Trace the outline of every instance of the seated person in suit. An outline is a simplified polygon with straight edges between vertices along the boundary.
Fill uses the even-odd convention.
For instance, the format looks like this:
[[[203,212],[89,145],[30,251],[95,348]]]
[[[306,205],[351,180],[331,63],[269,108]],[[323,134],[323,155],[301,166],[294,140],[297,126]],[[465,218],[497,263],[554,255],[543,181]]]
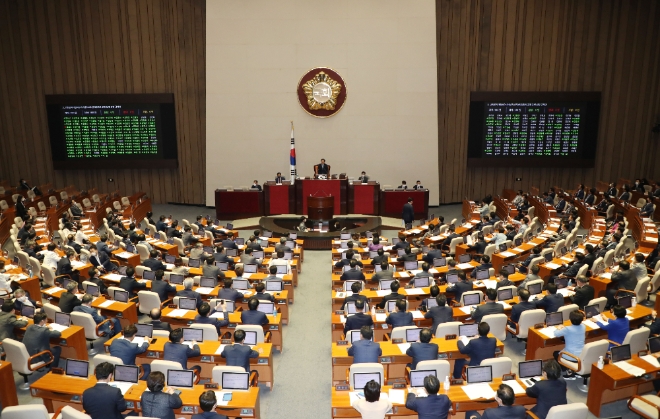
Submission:
[[[150,250],[150,257],[143,261],[142,265],[147,267],[154,271],[161,270],[165,271],[166,267],[159,258],[159,254],[157,250]]]
[[[393,281],[390,285],[391,294],[384,296],[382,300],[377,306],[380,309],[384,309],[387,303],[387,301],[394,299],[405,299],[405,295],[401,294],[398,293],[399,289],[400,289],[400,285],[399,281]]]
[[[485,255],[481,257],[481,264],[477,268],[473,269],[470,275],[471,278],[476,278],[476,274],[478,270],[482,270],[485,269],[487,270],[493,267],[491,263],[490,262],[490,257],[487,255]]]
[[[567,326],[560,325],[556,326],[555,335],[557,337],[564,337],[565,345],[563,351],[567,352],[576,357],[579,357],[585,344],[586,332],[586,326],[582,324],[584,317],[580,311],[576,310],[570,313],[569,318],[571,325]],[[567,380],[576,380],[576,375],[571,371],[567,369],[563,377]],[[574,363],[576,361],[571,357],[573,356],[563,355],[563,358]],[[553,355],[556,361],[558,359],[560,351],[554,351]],[[563,365],[561,369],[565,369]]]
[[[99,273],[96,267],[91,267],[88,271],[89,278],[85,281],[93,283],[95,285],[99,288],[99,294],[103,295],[107,295],[107,287],[103,281],[103,280],[99,278]]]
[[[386,256],[384,250],[385,249],[381,248],[377,250],[374,250],[379,254],[371,260],[371,265],[374,266],[379,265],[383,262],[389,262],[389,254],[387,255]]]
[[[171,333],[172,329],[169,323],[161,321],[161,312],[160,308],[154,308],[149,312],[149,316],[151,320],[146,323],[152,324],[155,330],[165,330]]]
[[[467,280],[466,275],[464,271],[458,271],[459,279],[456,283],[446,288],[446,293],[454,293],[454,301],[460,302],[462,294],[465,292],[473,290],[473,283]]]
[[[444,394],[438,395],[440,387],[440,381],[436,376],[430,375],[424,378],[424,387],[428,395],[427,397],[423,397],[417,398],[414,392],[408,392],[405,405],[407,409],[417,412],[419,419],[447,419],[449,416],[449,411],[452,406],[451,400]]]
[[[286,266],[287,268],[287,274],[291,274],[291,268],[290,264],[288,260],[284,259],[284,252],[280,251],[276,252],[277,258],[271,258],[269,265],[268,263],[269,268],[273,266]]]
[[[384,260],[381,264],[380,262],[381,271],[376,272],[373,274],[370,282],[378,282],[383,279],[392,279],[394,276],[394,267],[388,264],[387,260]]]
[[[445,304],[447,303],[446,295],[442,294],[438,294],[435,298],[437,306],[431,308],[425,313],[424,318],[428,319],[432,319],[433,323],[431,330],[434,335],[437,329],[438,325],[444,323],[453,321],[453,309]],[[443,335],[438,337],[444,337]]]
[[[234,333],[234,344],[226,345],[221,354],[221,357],[226,358],[226,366],[234,366],[243,367],[246,372],[250,372],[250,358],[259,358],[259,352],[247,345],[243,345],[246,334],[244,330],[240,329],[236,329]],[[258,351],[263,352],[261,349]]]
[[[341,307],[341,311],[345,309],[346,303],[350,302],[354,302],[359,300],[363,301],[366,306],[367,300],[366,296],[359,294],[362,289],[362,285],[358,282],[353,282],[351,286],[352,295],[347,296],[344,301]]]
[[[146,283],[142,283],[137,281],[134,277],[135,270],[132,266],[128,266],[126,270],[126,276],[122,277],[119,283],[119,287],[129,292],[129,295],[137,294],[138,291],[146,289],[147,285]]]
[[[471,419],[523,419],[527,418],[525,406],[514,406],[515,398],[515,394],[512,388],[505,384],[500,384],[495,397],[498,407],[485,409],[482,415],[475,411],[467,411],[465,417]]]
[[[559,275],[559,277],[563,278],[567,277],[572,278],[576,277],[580,268],[586,265],[585,258],[585,254],[578,252],[575,256],[574,262],[572,264],[566,271]]]
[[[50,347],[50,339],[61,338],[61,333],[52,329],[47,323],[47,315],[43,312],[39,312],[34,315],[32,324],[28,326],[23,337],[23,342],[29,355],[32,356],[43,351],[50,351],[53,356],[53,362],[47,367],[49,370],[54,367],[59,367],[59,361],[62,349],[59,345]],[[37,358],[37,361],[41,360],[45,362],[51,359],[46,355],[42,355],[41,359]]]
[[[39,303],[32,299],[30,297],[26,292],[26,291],[21,288],[17,288],[14,292],[14,301],[13,303],[14,309],[20,312],[24,305],[35,307],[35,312],[43,311]],[[11,301],[10,299],[6,299],[6,301]]]
[[[413,370],[417,369],[417,365],[420,361],[435,360],[438,358],[438,353],[439,349],[438,345],[434,343],[430,343],[433,335],[430,329],[425,328],[420,331],[419,339],[420,337],[420,342],[416,342],[412,343],[405,353],[412,358],[412,363],[410,366]]]
[[[457,344],[459,352],[470,356],[469,366],[479,366],[484,359],[494,358],[497,343],[497,339],[489,337],[490,327],[487,322],[481,322],[478,326],[478,330],[479,338],[471,339],[466,346],[460,339]],[[463,368],[466,363],[466,359],[456,359],[455,362],[453,376],[457,379],[461,377]]]
[[[92,307],[91,304],[94,298],[91,294],[86,294],[82,297],[81,304],[73,308],[73,312],[80,312],[90,314],[97,325],[106,320],[105,316],[100,315],[97,309]],[[107,337],[111,337],[117,334],[122,329],[121,324],[118,318],[111,318],[109,323],[105,323],[99,330],[99,332],[106,334]]]
[[[265,284],[264,282],[260,282],[255,285],[255,292],[256,290],[254,297],[258,299],[259,300],[263,300],[272,302],[276,301],[273,295],[265,292]]]
[[[536,304],[533,302],[529,302],[530,295],[529,290],[523,289],[518,292],[519,300],[517,304],[512,305],[510,318],[508,322],[511,327],[515,329],[515,325],[510,322],[518,323],[521,315],[524,311],[536,309]]]
[[[483,255],[484,251],[488,244],[485,240],[485,238],[483,234],[482,233],[478,233],[477,237],[477,241],[472,245],[467,247],[469,250],[474,252],[477,255]],[[487,263],[491,262],[490,261],[490,258],[489,258]],[[483,262],[483,257],[482,260]]]
[[[207,254],[203,249],[204,245],[200,242],[195,242],[191,247],[189,255],[190,259],[201,259],[205,260],[207,258],[212,255]]]
[[[251,186],[251,190],[262,191],[262,187],[261,186],[258,182],[258,180],[254,180],[252,185]]]
[[[186,278],[183,283],[184,289],[176,293],[176,296],[190,298],[195,298],[197,302],[196,306],[199,307],[202,303],[202,299],[200,294],[192,290],[194,283],[194,278]],[[219,298],[228,299],[230,298],[220,297]]]
[[[288,246],[286,244],[287,238],[285,237],[280,237],[280,242],[274,246],[276,252],[288,253],[292,252],[292,249]]]
[[[61,294],[58,306],[62,312],[67,313],[71,313],[74,309],[76,307],[82,304],[81,300],[77,298],[76,293],[79,284],[75,281],[68,281],[65,292]]]
[[[414,190],[422,190],[425,188],[422,185],[420,180],[417,180],[415,185],[413,187]]]
[[[268,319],[266,314],[257,310],[259,304],[259,300],[253,297],[248,300],[248,311],[241,311],[241,320],[242,324],[249,325],[264,325],[269,323],[269,319]]]
[[[401,185],[399,185],[397,189],[407,190],[408,188],[407,184],[405,180],[402,180]]]
[[[189,358],[200,356],[200,348],[196,341],[192,341],[191,346],[183,343],[183,328],[178,328],[170,332],[169,341],[165,343],[163,353],[163,359],[169,361],[177,362],[181,365],[182,369],[189,369],[187,365]],[[198,375],[202,368],[198,366],[194,366],[191,368],[197,371]]]
[[[410,261],[415,261],[417,260],[417,256],[416,254],[412,254],[412,250],[409,246],[405,248],[405,254],[402,256],[397,258],[397,261],[401,262]]]
[[[499,314],[504,313],[504,309],[503,305],[497,302],[497,291],[494,289],[487,289],[485,292],[485,304],[479,305],[477,307],[472,314],[472,317],[475,322],[479,323],[485,315],[495,314]]]
[[[232,287],[233,282],[232,278],[225,278],[223,284],[223,288],[219,290],[218,294],[218,298],[238,302],[242,301],[243,297],[241,293],[236,290],[235,291]]]
[[[349,263],[350,269],[343,272],[340,278],[342,281],[349,280],[358,280],[365,281],[365,276],[362,271],[357,268],[357,262],[355,259],[351,259]]]
[[[433,281],[432,276],[429,272],[430,266],[428,263],[424,262],[422,265],[422,272],[420,272],[416,273],[412,280],[409,282],[409,286],[414,287],[416,287],[415,283],[415,279],[418,278],[429,278],[428,282],[429,282],[430,285]]]
[[[595,295],[595,291],[593,287],[589,283],[589,278],[584,275],[580,275],[576,277],[576,285],[574,289],[575,294],[569,297],[574,304],[578,305],[579,309],[584,310],[585,306],[593,299]]]
[[[86,389],[83,393],[83,399],[82,404],[85,411],[92,419],[124,419],[121,413],[127,409],[127,405],[120,389],[115,387],[109,386],[108,383],[112,381],[114,369],[113,365],[107,362],[102,362],[95,367],[96,384],[92,387]]]
[[[540,265],[536,264],[528,271],[530,271],[526,276],[524,280],[518,285],[518,291],[525,289],[528,283],[535,280],[542,279],[538,275],[538,274],[540,270]]]
[[[217,402],[217,398],[215,392],[212,390],[207,390],[200,394],[199,399],[199,403],[202,413],[194,414],[191,419],[227,419],[227,416],[220,414],[216,412]]]
[[[363,326],[367,326],[372,327],[374,323],[371,315],[364,313],[365,307],[366,306],[365,302],[361,300],[357,300],[355,303],[356,314],[347,317],[344,329],[344,336],[351,330],[360,330]]]
[[[442,253],[437,247],[435,243],[430,243],[429,245],[429,249],[430,249],[428,253],[422,257],[422,260],[432,266],[433,264],[434,259],[437,259],[442,257]]]
[[[262,261],[253,256],[252,257],[253,250],[252,248],[246,247],[243,254],[240,257],[240,263],[247,264],[255,264],[260,267]]]
[[[373,331],[370,326],[361,326],[360,331],[361,339],[352,342],[351,346],[347,350],[349,356],[353,356],[353,364],[362,363],[375,363],[379,362],[379,358],[382,354],[382,350],[379,343],[373,341]]]
[[[405,326],[414,326],[412,313],[406,311],[407,301],[404,299],[397,299],[395,304],[396,306],[395,310],[388,315],[385,322],[393,328]]]
[[[226,304],[224,303],[218,304],[212,311],[209,303],[203,302],[198,309],[198,315],[195,316],[194,323],[206,324],[210,324],[215,326],[219,334],[222,327],[229,325],[227,310],[226,312]],[[223,315],[223,319],[213,318],[209,316],[217,312],[221,312]]]
[[[615,295],[618,290],[625,290],[634,291],[638,281],[636,275],[630,268],[630,263],[624,260],[619,263],[619,270],[611,275],[611,281],[615,287],[610,288],[605,292],[608,300],[607,307],[609,308],[617,304],[617,301]]]
[[[541,256],[541,254],[542,248],[538,246],[533,248],[531,253],[530,254],[524,261],[519,264],[519,272],[524,274],[528,272],[527,271],[528,267],[532,260],[536,258]]]
[[[611,312],[615,317],[615,319],[607,321],[607,318],[603,317],[606,322],[597,321],[597,325],[603,330],[608,331],[608,340],[616,343],[621,344],[630,330],[629,320],[626,316],[627,312],[623,306],[619,305],[612,306]],[[610,348],[615,345],[610,344]]]
[[[566,390],[566,383],[562,378],[562,372],[560,366],[556,360],[545,361],[543,367],[542,380],[535,382],[533,386],[527,387],[526,392],[527,396],[537,399],[537,404],[530,410],[540,419],[545,419],[550,409],[555,406],[567,404]]]
[[[553,283],[548,283],[546,287],[548,294],[541,299],[536,301],[537,308],[542,308],[548,313],[557,312],[564,303],[564,298],[561,294],[557,294],[557,286]]]
[[[326,164],[326,163],[325,159],[321,159],[320,163],[314,166],[316,176],[317,175],[324,175],[329,176],[330,174],[330,166]]]
[[[135,335],[137,332],[137,328],[134,324],[130,324],[123,328],[123,339],[117,338],[113,340],[109,348],[110,354],[111,356],[120,358],[124,365],[136,365],[136,356],[145,352],[149,346],[149,342],[146,341],[139,345],[133,342]],[[146,377],[150,371],[150,364],[146,363],[143,366],[145,374],[143,375]]]
[[[73,250],[67,249],[64,256],[59,260],[57,264],[56,275],[69,275],[72,279],[77,279],[77,271],[74,271],[71,264],[71,260],[74,260],[75,256],[75,252]]]
[[[496,290],[500,289],[501,287],[510,286],[515,286],[515,284],[510,280],[509,279],[509,274],[507,270],[503,268],[502,268],[499,273],[498,281],[496,285]]]
[[[268,269],[270,275],[266,277],[263,281],[282,281],[282,278],[278,277],[277,274],[277,267],[275,266],[270,266]]]
[[[176,287],[162,280],[164,274],[164,270],[156,270],[154,276],[155,274],[155,279],[151,283],[151,291],[157,293],[161,302],[167,301],[170,293],[176,293]]]
[[[166,216],[165,215],[161,215],[159,218],[159,221],[155,224],[157,231],[161,231],[165,232],[167,229],[167,223],[165,222],[166,218]]]
[[[6,338],[17,340],[13,330],[24,327],[28,324],[28,318],[21,316],[18,320],[14,312],[14,304],[9,298],[2,303],[0,315],[0,342]]]
[[[143,392],[141,398],[142,414],[145,416],[163,419],[175,419],[174,409],[179,409],[182,405],[182,400],[175,391],[174,387],[168,387],[166,391],[163,391],[165,387],[165,375],[159,371],[153,371],[147,377],[147,387],[149,391]]]

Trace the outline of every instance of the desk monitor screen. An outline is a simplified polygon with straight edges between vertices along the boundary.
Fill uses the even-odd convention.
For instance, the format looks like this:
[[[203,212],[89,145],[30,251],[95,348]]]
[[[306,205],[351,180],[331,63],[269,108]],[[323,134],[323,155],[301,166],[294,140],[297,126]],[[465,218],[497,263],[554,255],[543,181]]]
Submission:
[[[124,275],[126,275],[127,266],[119,266],[117,269],[118,273],[117,271],[118,275],[126,276]]]
[[[511,300],[513,297],[513,290],[512,288],[508,288],[506,289],[502,289],[498,290],[498,301],[502,301]]]
[[[376,258],[378,256],[378,252],[376,251],[370,251],[369,254],[369,258],[372,259]]]
[[[241,391],[245,391],[249,390],[249,377],[250,373],[246,372],[222,372],[222,381],[221,385],[223,390]]]
[[[400,258],[401,257],[405,255],[405,250],[403,249],[397,249],[397,254]]]
[[[245,279],[234,279],[232,283],[232,288],[238,290],[247,290],[249,287],[249,281]]]
[[[257,344],[257,332],[255,331],[250,331],[244,330],[245,334],[245,337],[243,343],[247,345],[253,346]]]
[[[183,284],[184,279],[184,275],[180,274],[170,274],[169,279],[170,284]]]
[[[87,378],[89,370],[89,362],[87,361],[71,359],[66,359],[66,364],[65,371],[66,375],[71,376],[83,378]]]
[[[406,342],[418,342],[420,339],[420,333],[422,329],[420,328],[409,328],[411,329],[406,329]]]
[[[66,290],[66,289],[68,285],[71,280],[67,278],[62,278],[60,282],[60,287]]]
[[[410,373],[410,387],[424,387],[424,379],[428,376],[437,376],[437,370],[411,370]]]
[[[566,254],[568,251],[566,246],[565,246],[560,249],[560,253],[562,256]]]
[[[499,246],[499,251],[501,252],[505,252],[507,249],[507,244],[505,243],[500,243]]]
[[[631,359],[631,349],[629,344],[624,344],[626,345],[614,346],[610,349],[611,353],[612,361],[613,362],[625,361]]]
[[[542,360],[533,360],[527,361],[519,362],[518,366],[519,368],[519,378],[523,379],[524,378],[537,377],[542,375],[542,364],[543,364]]]
[[[152,338],[153,332],[153,325],[151,324],[146,324],[136,323],[135,325],[137,329],[135,336],[145,337],[148,338]]]
[[[551,313],[547,313],[546,316],[546,327],[559,325],[563,324],[563,316],[561,312],[555,312]]]
[[[35,311],[35,307],[31,306],[23,305],[21,311],[21,315],[25,317],[32,318],[34,317]]]
[[[460,255],[458,259],[459,263],[469,263],[471,260],[471,255],[466,253]]]
[[[201,277],[200,280],[200,287],[205,287],[214,288],[217,284],[217,280],[216,278],[208,277]]]
[[[383,279],[379,281],[379,286],[381,290],[390,290],[391,284],[396,280],[394,279]]]
[[[188,262],[188,267],[195,268],[199,268],[200,266],[200,259],[189,259]]]
[[[368,382],[373,380],[382,385],[381,381],[381,377],[380,373],[353,373],[353,386],[354,390],[362,390]]]
[[[281,292],[283,289],[283,282],[281,281],[276,281],[270,280],[272,281],[265,281],[265,289],[266,291],[277,292]]]
[[[382,270],[382,268],[380,264],[376,264],[375,266],[374,264],[374,272],[381,272]]]
[[[436,267],[441,267],[446,266],[446,258],[434,258],[433,261],[433,266]]]
[[[351,237],[350,233],[340,233],[340,240],[349,240]]]
[[[274,310],[274,303],[272,302],[260,302],[257,308],[257,311],[267,314],[273,314]]]
[[[176,257],[172,255],[165,255],[165,262],[168,264],[174,264],[176,261]]]
[[[392,238],[392,242],[391,242],[393,246],[400,242],[400,239],[396,237],[394,238]]]
[[[204,246],[203,249],[204,252],[208,254],[212,254],[214,250],[213,251],[213,247],[209,246]]]
[[[234,239],[234,242],[237,244],[235,245],[241,246],[245,244],[245,239],[241,237],[238,237]]]
[[[465,306],[474,305],[478,305],[480,302],[480,295],[477,293],[473,294],[463,294],[463,301]]]
[[[244,267],[244,273],[256,273],[257,271],[257,265],[255,264],[245,264]]]
[[[178,304],[180,309],[190,310],[194,310],[196,309],[197,299],[193,298],[180,297],[178,300]]]
[[[362,281],[360,280],[347,280],[345,281],[344,282],[344,291],[350,291],[354,283],[360,283],[360,285]]]
[[[115,365],[114,373],[113,378],[114,381],[118,381],[136,383],[138,382],[139,374],[139,367],[135,366],[127,365]]]
[[[225,254],[229,257],[236,257],[238,253],[238,250],[236,249],[226,249]]]
[[[203,329],[193,328],[183,328],[183,337],[184,341],[185,341],[192,342],[190,341],[202,342],[203,340]]]
[[[476,324],[469,324],[459,325],[459,336],[464,336],[469,337],[476,336],[478,333],[478,324],[474,323]]]
[[[515,239],[515,246],[519,246],[522,245],[523,241],[524,240],[520,237],[519,237]]]
[[[418,262],[416,261],[405,261],[404,264],[404,270],[409,270],[407,271],[413,270],[417,270],[418,268]]]
[[[599,314],[600,314],[600,308],[598,304],[592,304],[594,305],[589,305],[585,307],[585,314],[586,318],[590,318]]]
[[[287,274],[288,272],[288,265],[274,265],[277,266],[277,270],[276,274]]]
[[[514,264],[507,264],[503,266],[503,269],[505,269],[509,275],[514,274],[516,269]]]
[[[143,273],[142,278],[146,280],[155,280],[155,272],[153,271],[144,270]]]
[[[542,290],[542,285],[544,284],[538,283],[536,284],[532,284],[527,287],[529,288],[527,288],[530,293],[530,295],[534,295],[541,294]]]
[[[629,308],[632,307],[632,296],[628,295],[627,296],[619,297],[617,297],[618,303],[620,305],[625,308]]]
[[[554,282],[558,289],[566,288],[568,285],[568,278],[555,277],[555,282]]]
[[[429,287],[430,285],[430,278],[428,277],[418,277],[414,279],[414,287],[416,288]]]
[[[361,330],[351,330],[350,332],[349,330],[351,342],[355,342],[362,339],[362,337],[360,331]],[[370,340],[371,341],[373,342],[373,334]]]
[[[285,246],[289,247],[290,249],[294,249],[295,247],[295,242],[291,240],[285,242]]]
[[[393,300],[388,300],[386,304],[386,311],[392,313],[390,312],[394,312],[396,308],[396,301],[397,303],[398,299],[391,299]]]
[[[95,297],[98,297],[99,295],[99,287],[95,285],[87,285],[86,289],[86,293],[91,295]]]
[[[66,327],[70,326],[70,314],[60,312],[56,312],[55,315],[54,321],[55,323]]]
[[[479,280],[486,280],[490,278],[490,274],[489,269],[480,269],[476,271],[476,279]]]
[[[649,338],[648,343],[649,349],[651,353],[655,353],[660,352],[660,337],[651,337],[653,338]]]
[[[427,309],[438,306],[438,304],[436,298],[429,298],[425,299]]]
[[[129,298],[129,294],[127,291],[121,290],[115,290],[113,297],[115,301],[126,303],[127,303]]]
[[[233,223],[227,223],[225,227],[226,230],[232,230],[233,228]],[[220,224],[219,220],[216,220],[216,224]]]
[[[545,261],[546,262],[551,262],[553,260],[553,256],[552,252],[549,252],[544,255]]]
[[[345,305],[346,314],[349,315],[355,314],[357,313],[355,305],[355,302],[347,302]]]
[[[126,245],[126,251],[130,253],[136,253],[136,248],[132,244],[128,243]]]
[[[194,384],[194,370],[167,370],[167,386],[185,388],[193,388]]]
[[[264,256],[264,251],[256,251],[256,250],[252,252],[252,256],[257,259],[262,260],[263,260]]]
[[[478,366],[468,367],[466,373],[466,378],[467,384],[480,383],[487,383],[492,381],[492,366],[489,365],[485,366]]]
[[[216,261],[215,264],[215,266],[219,268],[222,271],[227,271],[229,266],[228,262],[224,262]]]
[[[342,271],[343,272],[349,271],[351,269],[350,265],[347,264],[343,266]]]
[[[289,239],[292,240],[296,240],[297,238],[297,233],[295,232],[290,232],[289,235]]]
[[[210,304],[212,307],[216,307],[215,306],[223,301],[226,306],[226,311],[229,313],[233,313],[235,310],[235,302],[231,300],[215,299],[215,302]]]
[[[260,242],[259,243],[262,248],[265,248],[269,247],[269,242],[266,238],[266,240],[260,240]]]

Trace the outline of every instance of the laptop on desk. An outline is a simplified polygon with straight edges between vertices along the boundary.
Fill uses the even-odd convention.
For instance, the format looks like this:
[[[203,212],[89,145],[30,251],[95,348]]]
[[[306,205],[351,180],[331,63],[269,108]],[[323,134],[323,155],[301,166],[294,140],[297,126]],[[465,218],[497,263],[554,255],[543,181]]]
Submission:
[[[71,359],[66,359],[65,374],[68,376],[87,379],[89,374],[89,362],[87,361]]]
[[[610,349],[612,362],[617,362],[626,361],[631,359],[631,349],[629,344],[625,344],[627,345],[614,346]]]
[[[357,391],[359,390],[363,390],[365,386],[368,382],[373,380],[382,385],[382,379],[381,374],[377,372],[371,373],[353,373],[353,390]]]
[[[147,280],[155,280],[155,272],[153,271],[149,271],[145,270],[142,275],[142,279]]]
[[[94,297],[98,297],[99,295],[99,287],[95,285],[87,285],[85,292],[88,294],[92,295]]]
[[[272,281],[265,281],[265,291],[270,292],[281,292],[283,289],[283,282],[281,281],[276,281],[270,280]],[[356,282],[360,282],[362,281],[358,281]]]
[[[196,310],[197,306],[197,300],[194,298],[180,297],[178,300],[178,306],[180,309],[191,310]]]
[[[129,299],[129,295],[128,291],[122,290],[115,290],[113,297],[114,300],[118,302],[127,303]]]
[[[184,275],[180,274],[170,274],[169,279],[170,284],[173,285],[179,285],[183,284],[184,279]]]
[[[418,268],[418,262],[416,261],[405,261],[404,264],[404,270],[410,271],[413,270],[417,270]]]
[[[485,366],[477,366],[467,367],[466,374],[466,378],[467,384],[484,383],[488,383],[492,382],[492,366],[489,365]]]
[[[490,278],[490,274],[489,269],[480,269],[476,271],[476,280],[487,280]]]
[[[195,328],[183,328],[183,343],[187,345],[191,345],[192,341],[203,342],[203,329]]]
[[[478,336],[478,324],[474,323],[476,324],[466,324],[460,325],[458,326],[459,330],[459,336],[464,336],[469,338]]]
[[[513,297],[513,290],[512,288],[508,288],[506,289],[502,289],[498,290],[498,298],[497,296],[498,301],[504,301],[511,300]]]
[[[200,287],[204,287],[213,288],[217,285],[217,280],[216,278],[208,277],[201,277],[200,280]]]
[[[542,368],[543,360],[532,360],[530,361],[523,361],[519,362],[518,367],[519,370],[518,375],[521,381],[522,381],[529,387],[539,380],[542,375]]]
[[[546,327],[561,325],[563,324],[563,314],[560,312],[555,312],[551,313],[547,313],[546,316]]]
[[[194,370],[167,370],[167,386],[171,387],[187,389],[192,389],[194,386]]]
[[[249,391],[249,372],[223,372],[222,375],[221,384],[222,390],[227,391]]]
[[[135,325],[137,329],[135,336],[140,337],[147,338],[151,339],[153,334],[153,325],[151,324],[146,324],[136,323]]]
[[[406,329],[406,342],[419,342],[420,338],[420,333],[422,329],[420,328],[409,328],[411,329]]]

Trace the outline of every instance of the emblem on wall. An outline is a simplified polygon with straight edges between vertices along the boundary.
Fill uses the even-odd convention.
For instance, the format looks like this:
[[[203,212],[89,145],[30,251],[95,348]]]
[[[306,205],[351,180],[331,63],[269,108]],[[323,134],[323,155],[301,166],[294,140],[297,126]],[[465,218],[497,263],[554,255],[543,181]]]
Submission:
[[[325,67],[311,69],[300,79],[297,90],[299,103],[307,113],[315,117],[324,118],[332,116],[341,110],[346,100],[347,94],[346,84],[341,76],[333,70]]]

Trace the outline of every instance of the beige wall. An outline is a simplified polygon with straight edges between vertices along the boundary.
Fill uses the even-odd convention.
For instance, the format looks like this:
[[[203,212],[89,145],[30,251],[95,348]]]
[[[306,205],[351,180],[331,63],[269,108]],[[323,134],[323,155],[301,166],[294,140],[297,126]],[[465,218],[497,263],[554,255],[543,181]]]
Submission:
[[[382,184],[398,185],[403,178],[410,184],[419,178],[430,191],[430,204],[438,204],[438,133],[435,6],[435,0],[346,0],[327,2],[311,2],[307,0],[208,0],[206,14],[206,112],[206,193],[207,205],[214,205],[214,189],[227,185],[239,186],[274,178],[276,171],[289,174],[290,120],[294,121],[299,176],[310,175],[314,164],[324,157],[336,173],[344,172],[356,178],[363,169]],[[348,97],[344,108],[332,118],[320,119],[309,116],[297,102],[296,89],[299,78],[310,69],[319,66],[331,67],[343,77],[348,89]]]

